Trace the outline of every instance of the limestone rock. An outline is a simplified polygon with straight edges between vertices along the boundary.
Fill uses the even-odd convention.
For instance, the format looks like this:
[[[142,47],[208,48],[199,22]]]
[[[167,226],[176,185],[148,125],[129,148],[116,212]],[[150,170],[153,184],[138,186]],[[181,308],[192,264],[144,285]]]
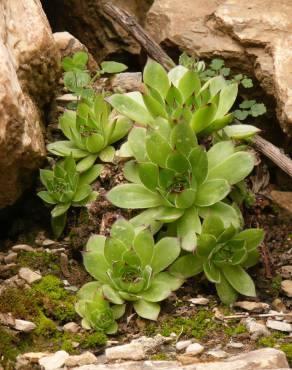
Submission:
[[[292,218],[292,192],[280,191],[273,190],[275,191],[271,191],[271,196],[274,202],[281,208],[286,211],[288,215]]]
[[[160,335],[156,335],[154,338],[146,337],[141,337],[132,341],[131,343],[113,347],[105,349],[105,354],[108,361],[121,360],[141,360],[145,359],[148,355],[157,351],[162,344],[168,341],[168,338],[164,337]]]
[[[89,57],[88,65],[89,69],[93,70],[97,70],[98,66],[92,55],[89,52],[86,46],[83,44],[75,37],[68,32],[57,32],[53,34],[54,39],[59,50],[62,58],[67,57],[65,56],[70,56],[75,53],[81,51],[88,53]]]
[[[183,341],[178,341],[176,344],[176,348],[179,352],[180,351],[186,348],[193,343],[192,342],[191,340],[185,340]]]
[[[280,273],[282,277],[287,279],[288,278],[292,278],[292,265],[285,265],[287,266],[282,266],[280,269]]]
[[[175,370],[223,370],[250,370],[281,369],[288,369],[289,365],[283,352],[272,348],[265,348],[245,353],[238,356],[233,356],[223,361],[209,362],[197,362],[191,365],[185,366],[179,366],[175,361],[155,361],[133,362],[126,362],[114,364],[110,364],[86,365],[74,368],[71,370],[115,370],[119,369],[128,370],[156,370],[160,369]]]
[[[29,284],[31,284],[41,279],[42,277],[40,274],[35,272],[28,268],[24,267],[22,267],[19,271],[19,276]]]
[[[94,57],[98,62],[110,54],[125,52],[135,54],[140,53],[140,47],[132,38],[128,36],[127,32],[109,17],[103,13],[101,5],[102,0],[78,0],[78,6],[72,6],[72,0],[42,0],[43,6],[53,27],[67,30],[76,36],[82,43],[86,45]],[[146,12],[151,4],[151,0],[115,0],[114,4],[134,14],[142,24],[145,19]]]
[[[45,148],[42,133],[42,115],[40,110],[51,98],[55,88],[59,70],[58,66],[59,54],[52,36],[51,30],[41,6],[39,0],[3,0],[0,4],[0,174],[0,208],[13,204],[21,194],[24,188],[29,185],[32,171],[38,169],[45,156]]]
[[[200,345],[202,344],[197,343],[193,343],[191,344],[187,347],[185,352],[186,354],[195,356],[202,353],[204,350],[204,346]]]
[[[39,365],[41,365],[44,370],[55,370],[63,366],[64,365],[66,360],[68,359],[69,355],[66,351],[60,350],[62,351],[57,351],[56,353],[43,357],[39,359]]]
[[[12,247],[12,250],[15,252],[24,251],[29,252],[33,252],[34,250],[34,248],[26,244],[18,244],[20,245],[16,245]]]
[[[279,3],[272,0],[254,0],[247,5],[245,0],[187,0],[180,2],[173,0],[155,0],[147,15],[146,28],[158,43],[178,49],[200,58],[208,58],[221,57],[228,61],[228,66],[239,68],[244,72],[250,74],[256,78],[261,86],[268,95],[274,95],[277,103],[277,116],[284,131],[292,136],[292,38],[291,34],[292,26],[291,16],[292,4],[290,0],[283,0]]]
[[[65,332],[76,333],[81,329],[79,325],[77,323],[73,322],[70,322],[66,323],[63,327],[63,329]]]
[[[281,288],[285,295],[289,296],[287,297],[292,297],[292,280],[283,280],[281,283]]]
[[[36,325],[32,322],[24,320],[16,319],[15,318],[15,323],[14,328],[19,331],[25,332],[29,332],[34,330],[36,327]]]
[[[9,253],[4,259],[5,263],[7,264],[15,262],[17,259],[17,253],[13,252]]]
[[[247,318],[245,321],[245,325],[247,329],[250,333],[255,335],[256,337],[263,336],[269,336],[270,334],[269,330],[267,328],[263,323],[259,322],[252,318]]]
[[[263,311],[269,308],[269,304],[261,302],[239,301],[241,302],[235,302],[234,305],[235,307],[239,307],[243,309],[248,311],[259,312]]]
[[[93,353],[89,352],[85,352],[79,355],[71,356],[69,356],[65,361],[65,365],[71,367],[79,365],[79,366],[84,365],[88,365],[93,364],[97,362],[97,358],[96,357]]]
[[[270,328],[276,330],[287,332],[292,332],[292,324],[281,321],[274,320],[270,319],[268,319],[266,324],[268,328]]]
[[[198,297],[196,298],[192,298],[188,300],[191,303],[195,305],[207,305],[209,303],[209,299],[202,297]]]

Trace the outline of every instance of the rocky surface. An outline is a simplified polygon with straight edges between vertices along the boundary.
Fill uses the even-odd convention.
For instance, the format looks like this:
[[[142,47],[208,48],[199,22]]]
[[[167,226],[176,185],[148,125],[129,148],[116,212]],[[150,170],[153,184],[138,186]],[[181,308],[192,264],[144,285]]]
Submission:
[[[53,38],[49,24],[38,0],[3,0],[0,5],[0,175],[0,208],[14,203],[31,181],[30,174],[39,167],[45,155],[45,150],[42,132],[42,117],[40,109],[50,100],[55,89],[59,70],[58,64],[59,54]]]
[[[97,61],[102,60],[110,54],[125,52],[133,54],[140,54],[140,48],[134,40],[118,25],[109,17],[102,12],[101,5],[102,0],[82,0],[78,1],[78,5],[72,6],[72,0],[42,0],[43,6],[48,16],[52,26],[56,30],[63,29],[67,30],[79,39],[82,43],[86,45]],[[136,16],[138,20],[142,23],[144,22],[146,13],[151,4],[152,0],[139,1],[141,0],[116,0],[115,4],[129,11]]]
[[[292,11],[292,4],[290,0],[284,0],[277,2],[270,0],[254,0],[247,5],[246,0],[211,0],[207,2],[200,0],[188,0],[181,2],[174,0],[156,0],[149,11],[147,17],[147,29],[157,42],[171,48],[175,48],[201,58],[212,58],[220,56],[226,60],[232,67],[244,69],[256,78],[266,93],[275,97],[277,102],[277,116],[282,127],[285,132],[292,136],[292,46],[292,38],[291,34],[292,24],[290,15]]]

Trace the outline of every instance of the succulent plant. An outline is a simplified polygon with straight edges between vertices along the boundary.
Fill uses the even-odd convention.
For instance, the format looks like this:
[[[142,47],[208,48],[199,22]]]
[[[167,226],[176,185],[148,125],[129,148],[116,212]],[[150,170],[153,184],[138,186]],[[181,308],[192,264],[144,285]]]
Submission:
[[[244,269],[252,266],[257,263],[259,256],[257,249],[258,245],[262,242],[264,235],[263,230],[259,229],[248,229],[239,232],[232,224],[227,229],[219,217],[212,215],[204,219],[201,233],[198,239],[197,247],[194,254],[189,253],[179,257],[175,263],[170,267],[170,272],[178,277],[185,278],[192,276],[202,271],[210,282],[215,283],[217,292],[222,302],[228,304],[233,303],[237,298],[238,293],[248,296],[256,296],[255,287],[251,278]]]
[[[158,119],[153,127],[134,127],[129,136],[127,144],[128,155],[132,155],[136,159],[125,163],[124,174],[130,184],[122,184],[111,189],[107,195],[108,200],[120,208],[137,209],[148,208],[130,221],[136,227],[140,225],[151,225],[154,233],[166,222],[180,239],[182,248],[189,251],[195,250],[196,244],[196,235],[201,233],[201,224],[199,216],[205,217],[208,212],[219,212],[227,228],[233,222],[235,226],[239,226],[239,218],[235,208],[223,201],[231,190],[231,186],[241,181],[252,171],[254,164],[254,159],[252,154],[238,150],[231,141],[223,141],[216,144],[207,152],[204,148],[198,145],[196,138],[189,125],[183,122],[177,124],[172,128],[165,119]]]
[[[167,298],[172,292],[180,287],[184,280],[170,275],[168,272],[164,271],[169,265],[173,263],[180,253],[180,246],[177,238],[168,237],[160,239],[155,245],[153,237],[149,229],[145,228],[140,228],[135,230],[131,223],[122,218],[120,218],[113,224],[110,237],[107,238],[101,235],[95,235],[90,238],[86,246],[86,250],[83,256],[85,268],[101,285],[101,290],[104,297],[113,304],[122,305],[126,301],[132,302],[134,309],[138,315],[144,318],[152,320],[156,320],[159,314],[160,310],[159,302]]]
[[[47,190],[38,192],[38,195],[42,200],[51,205],[55,205],[51,212],[52,218],[52,224],[53,230],[56,236],[59,237],[63,231],[66,223],[66,215],[68,210],[71,206],[80,207],[85,205],[95,200],[98,194],[99,193],[93,191],[90,185],[99,175],[102,169],[101,165],[92,166],[89,170],[81,174],[77,173],[75,160],[71,157],[67,157],[65,160],[57,162],[52,171],[50,170],[40,169],[40,177],[41,181]]]
[[[188,68],[182,65],[176,66],[167,73],[161,65],[150,59],[146,65],[143,74],[143,80],[147,90],[143,95],[139,92],[132,92],[124,94],[115,94],[107,99],[117,111],[142,125],[155,125],[155,119],[159,117],[166,119],[173,125],[181,121],[187,122],[195,133],[200,136],[212,134],[222,129],[233,121],[233,114],[229,112],[233,105],[236,99],[238,91],[238,83],[228,81],[221,75],[210,78],[204,84],[200,77],[200,72],[198,69]],[[252,126],[250,126],[241,131],[241,137],[249,137],[259,130]],[[224,134],[229,136],[229,131]]]
[[[131,127],[130,120],[111,111],[109,104],[104,101],[104,97],[100,94],[96,94],[92,99],[83,99],[78,103],[76,112],[68,109],[59,120],[59,126],[63,133],[67,137],[68,141],[58,141],[48,145],[48,150],[58,156],[71,156],[79,161],[77,165],[77,170],[81,172],[85,171],[93,165],[98,157],[105,162],[111,162],[115,154],[115,149],[111,144],[115,143],[126,135]]]
[[[77,296],[78,301],[75,305],[76,312],[82,317],[82,324],[83,328],[88,329],[94,329],[98,331],[102,331],[108,334],[113,334],[117,332],[118,326],[116,320],[123,316],[125,312],[125,304],[117,305],[110,305],[109,301],[104,298],[100,283],[96,281],[87,283],[78,291]]]

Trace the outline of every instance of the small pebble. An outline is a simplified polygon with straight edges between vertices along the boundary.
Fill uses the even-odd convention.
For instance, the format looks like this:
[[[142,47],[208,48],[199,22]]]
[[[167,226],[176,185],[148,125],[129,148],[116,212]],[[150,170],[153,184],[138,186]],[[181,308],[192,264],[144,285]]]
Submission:
[[[46,239],[42,242],[42,246],[47,247],[51,246],[55,244],[56,244],[56,242],[50,239]]]
[[[292,265],[285,265],[287,266],[282,266],[280,269],[280,273],[283,278],[288,279],[292,277]]]
[[[281,283],[281,288],[285,295],[291,298],[292,296],[292,280],[283,280]]]
[[[213,357],[218,359],[223,358],[225,358],[229,356],[229,355],[226,351],[222,350],[210,350],[206,353],[209,355]]]
[[[4,258],[4,262],[7,264],[14,262],[17,260],[17,254],[16,252],[12,252],[10,253]]]
[[[187,347],[185,352],[186,354],[197,355],[203,352],[204,351],[204,347],[201,344],[197,343],[193,343],[191,344]]]
[[[63,327],[63,330],[66,332],[72,333],[76,333],[81,329],[79,325],[77,323],[73,322],[68,322],[70,323],[66,323]]]
[[[16,245],[12,247],[12,250],[15,252],[21,251],[32,252],[34,251],[34,248],[26,244],[18,244],[20,245]]]
[[[27,268],[24,267],[19,270],[19,276],[29,284],[31,284],[42,279],[42,276],[38,273],[35,272],[28,268]]]
[[[190,340],[185,340],[183,341],[178,341],[176,344],[176,348],[179,352],[180,351],[186,348],[191,344],[192,344],[192,341]]]
[[[209,303],[209,299],[202,297],[198,297],[196,298],[192,298],[187,301],[191,302],[192,304],[199,305],[207,305]]]
[[[239,307],[245,310],[250,311],[263,311],[269,308],[269,304],[261,302],[239,301],[241,302],[235,302],[234,305],[235,307]]]
[[[262,336],[269,336],[270,334],[269,330],[267,328],[263,323],[259,322],[252,318],[247,318],[245,321],[245,325],[250,334],[256,334],[257,337]]]
[[[234,348],[239,348],[237,349],[242,348],[244,347],[244,344],[240,342],[229,342],[227,345],[227,347]]]
[[[280,331],[289,332],[291,332],[292,330],[292,325],[290,323],[286,323],[286,322],[269,319],[268,319],[266,324],[268,328]]]

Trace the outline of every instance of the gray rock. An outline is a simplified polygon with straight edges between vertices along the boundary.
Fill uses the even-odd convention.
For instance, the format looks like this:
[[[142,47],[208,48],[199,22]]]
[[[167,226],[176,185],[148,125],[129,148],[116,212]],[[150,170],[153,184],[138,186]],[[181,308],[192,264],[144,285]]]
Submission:
[[[192,298],[188,300],[190,302],[195,305],[207,305],[209,303],[209,299],[202,297],[198,297],[196,298]]]
[[[30,252],[34,251],[34,248],[29,245],[25,244],[18,244],[20,245],[16,245],[12,247],[12,249],[14,252],[25,251]]]
[[[25,332],[29,332],[34,330],[36,327],[36,325],[32,322],[24,320],[16,319],[15,320],[14,328],[19,331]]]
[[[7,264],[14,262],[17,260],[17,254],[16,252],[12,252],[10,253],[6,256],[4,258],[4,262]]]
[[[228,347],[233,348],[237,348],[237,349],[245,347],[244,346],[244,344],[240,342],[234,342],[232,341],[228,343],[227,346]]]
[[[223,358],[227,358],[229,355],[226,351],[218,349],[219,350],[211,350],[207,351],[207,354],[215,358],[219,359]]]
[[[283,280],[281,283],[281,288],[285,295],[289,297],[292,297],[292,280]]]
[[[169,341],[169,338],[164,337],[160,335],[156,335],[154,338],[144,337],[146,336],[133,340],[131,343],[123,345],[113,347],[105,349],[105,354],[108,361],[121,360],[142,360],[146,358],[149,354],[154,353],[159,349],[161,345]]]
[[[251,318],[247,318],[244,323],[247,329],[251,334],[255,334],[257,336],[255,337],[264,336],[269,336],[270,334],[270,333],[266,326],[262,323],[256,321],[255,319]]]
[[[69,354],[65,351],[61,350],[63,351],[57,351],[56,353],[46,356],[43,357],[39,359],[39,365],[45,370],[55,370],[61,367],[65,364],[65,361],[69,358]]]
[[[68,357],[65,361],[65,365],[70,367],[77,366],[94,364],[98,361],[97,360],[96,356],[92,353],[88,351],[79,355],[71,356]]]
[[[272,319],[268,319],[266,324],[268,328],[274,329],[275,330],[287,332],[292,332],[292,324],[281,321],[273,320]]]
[[[249,352],[236,356],[232,356],[224,361],[208,362],[197,362],[194,364],[186,366],[179,366],[178,363],[171,361],[155,361],[133,362],[128,362],[112,364],[87,365],[73,368],[72,370],[148,370],[157,370],[161,369],[174,370],[223,370],[248,370],[285,369],[289,367],[285,354],[281,351],[271,348],[266,348],[250,352]]]
[[[287,266],[282,266],[280,269],[280,273],[283,278],[288,279],[292,277],[292,265],[285,265]]]
[[[204,350],[204,346],[200,345],[202,344],[197,343],[193,343],[189,345],[186,349],[185,353],[189,354],[190,355],[194,355],[194,356],[199,354],[203,352]]]
[[[261,302],[239,301],[241,302],[235,302],[234,305],[235,307],[239,307],[245,310],[250,311],[256,311],[258,312],[263,311],[269,308],[269,304]]]
[[[180,351],[188,347],[192,342],[191,340],[185,340],[183,341],[178,341],[176,344],[176,348],[179,352]]]
[[[35,272],[28,268],[24,267],[19,270],[19,276],[29,284],[31,284],[35,282],[40,280],[42,277],[40,274]]]
[[[65,332],[76,333],[82,328],[77,324],[78,323],[73,322],[68,322],[70,323],[66,323],[63,327],[63,329]]]

